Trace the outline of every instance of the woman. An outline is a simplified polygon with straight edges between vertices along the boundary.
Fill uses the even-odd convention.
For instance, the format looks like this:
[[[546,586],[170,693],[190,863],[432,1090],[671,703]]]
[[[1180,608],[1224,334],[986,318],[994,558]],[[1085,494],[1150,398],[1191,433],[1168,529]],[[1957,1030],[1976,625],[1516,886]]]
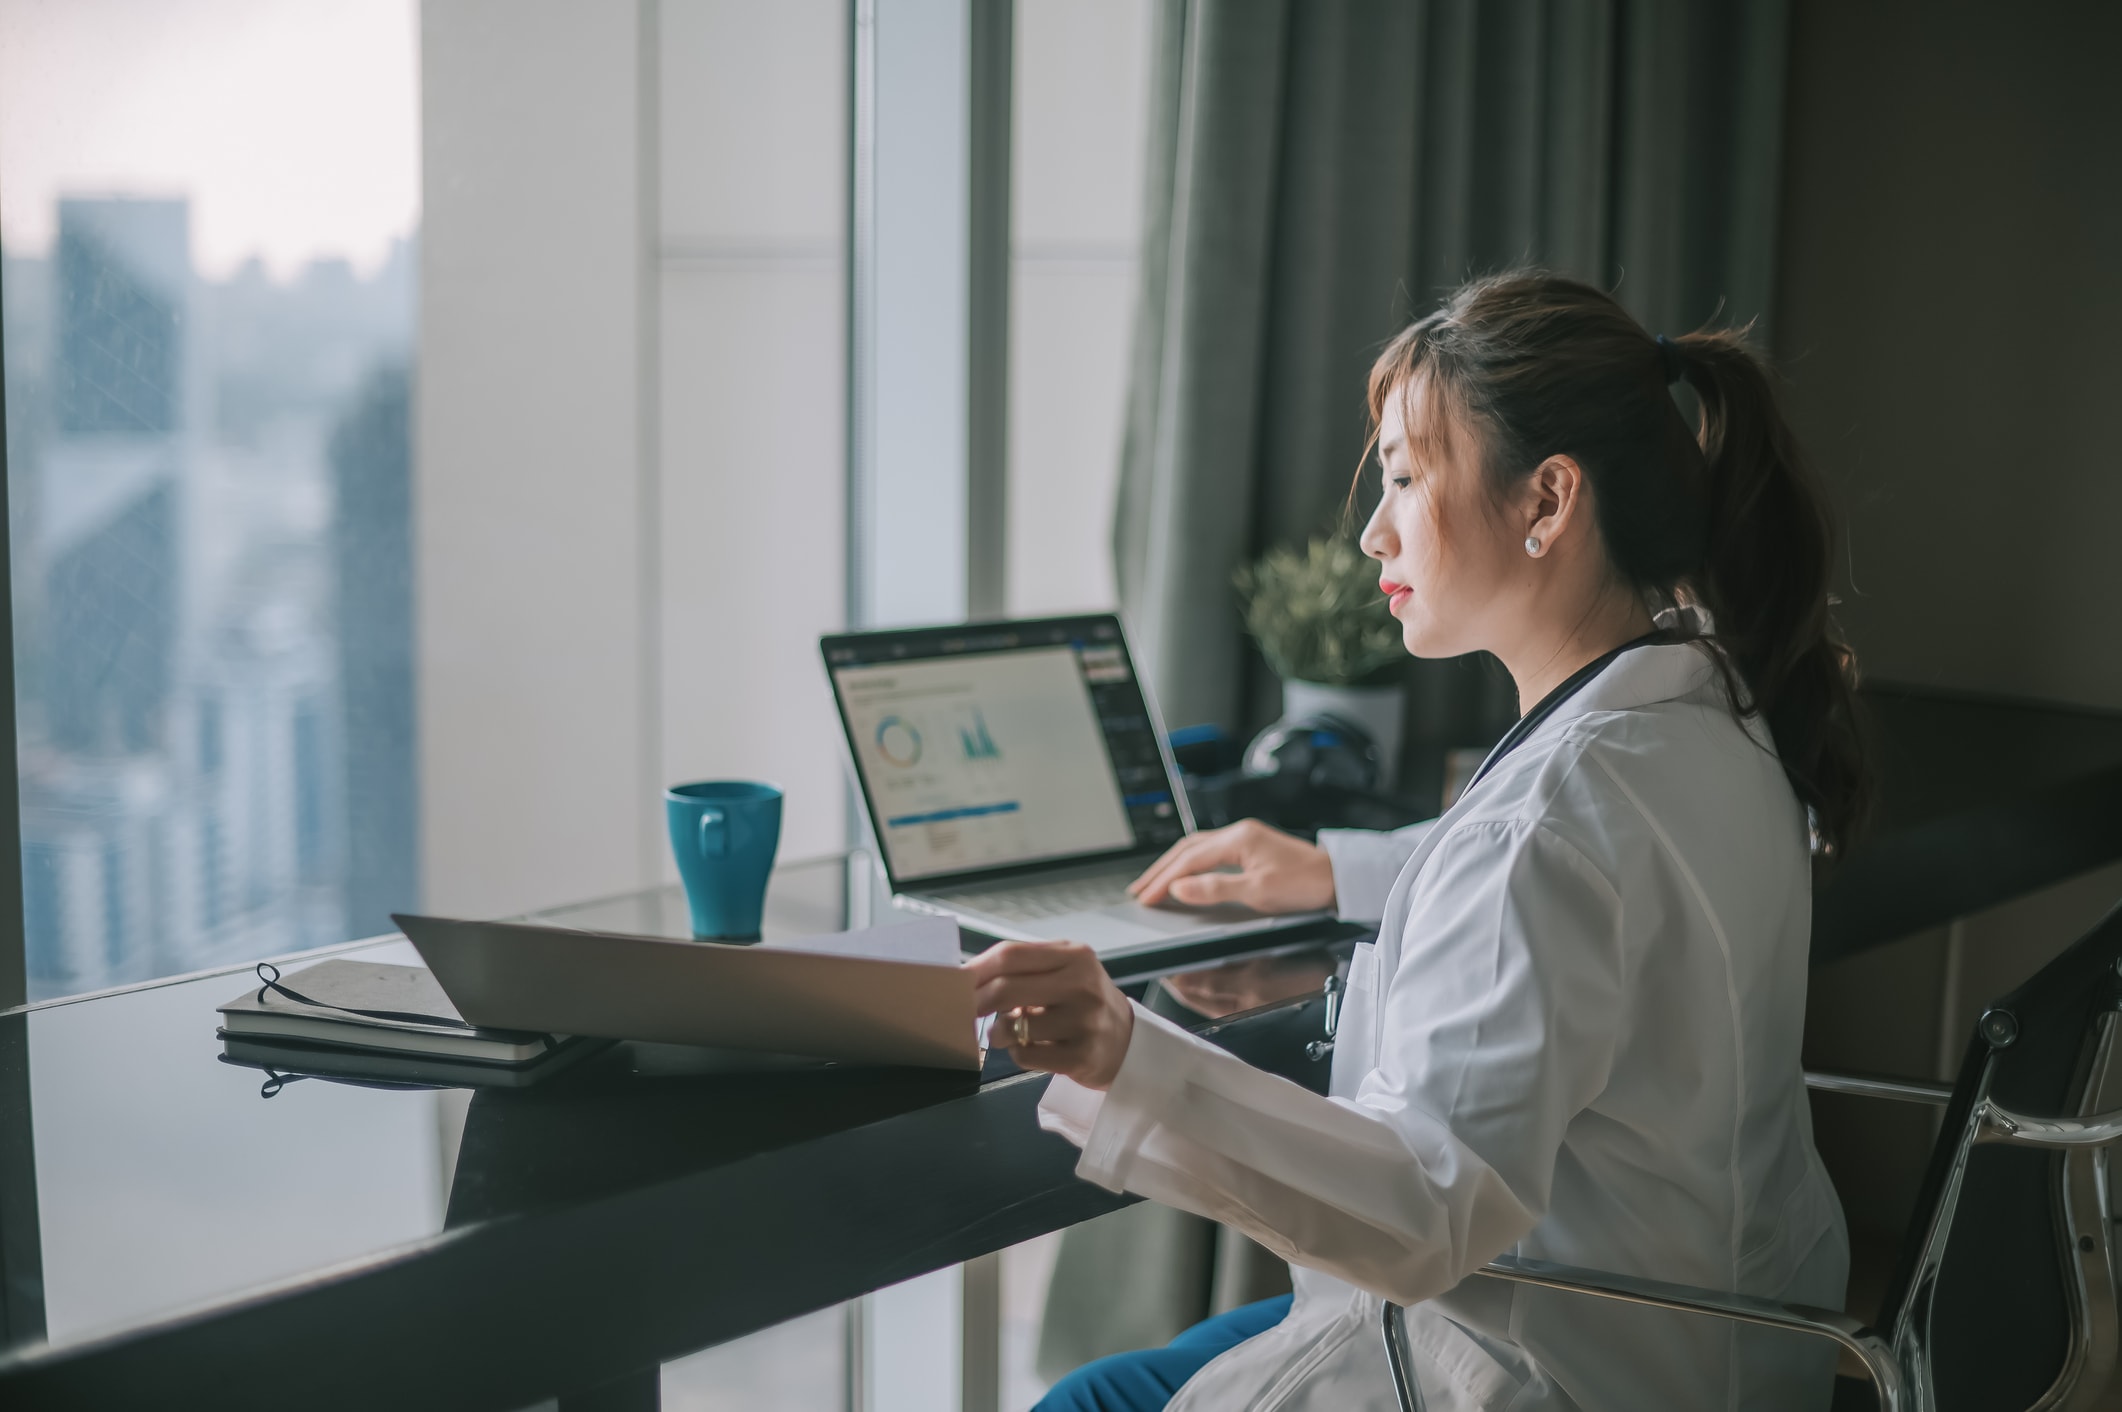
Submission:
[[[1100,1361],[1054,1388],[1047,1409],[1391,1409],[1395,1406],[1376,1329],[1380,1295],[1406,1305],[1417,1376],[1431,1409],[1825,1408],[1833,1350],[1793,1336],[1467,1276],[1502,1252],[1838,1308],[1848,1260],[1842,1213],[1812,1143],[1799,1059],[1814,852],[1833,853],[1856,827],[1865,790],[1844,650],[1829,625],[1830,519],[1754,358],[1730,332],[1655,339],[1596,288],[1535,271],[1477,281],[1390,342],[1369,379],[1383,496],[1361,539],[1415,656],[1492,651],[1512,673],[1525,715],[1442,819],[1393,835],[1325,833],[1318,848],[1252,823],[1181,842],[1135,884],[1146,903],[1237,901],[1268,911],[1330,907],[1381,929],[1353,958],[1328,1099],[1256,1070],[1124,1000],[1087,949],[1067,943],[998,945],[974,961],[980,1005],[1021,1065],[1053,1072],[1040,1121],[1082,1147],[1081,1176],[1236,1225],[1295,1265],[1296,1294],[1210,1321],[1165,1349]],[[1667,388],[1684,379],[1702,404],[1697,436]]]

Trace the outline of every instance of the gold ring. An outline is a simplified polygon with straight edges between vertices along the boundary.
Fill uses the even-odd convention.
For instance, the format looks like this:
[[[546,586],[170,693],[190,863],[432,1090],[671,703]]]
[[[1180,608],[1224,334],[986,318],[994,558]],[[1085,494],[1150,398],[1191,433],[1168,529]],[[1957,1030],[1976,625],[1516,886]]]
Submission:
[[[1030,1042],[1028,1016],[1020,1009],[1013,1016],[1012,1032],[1016,1048],[1028,1046]]]

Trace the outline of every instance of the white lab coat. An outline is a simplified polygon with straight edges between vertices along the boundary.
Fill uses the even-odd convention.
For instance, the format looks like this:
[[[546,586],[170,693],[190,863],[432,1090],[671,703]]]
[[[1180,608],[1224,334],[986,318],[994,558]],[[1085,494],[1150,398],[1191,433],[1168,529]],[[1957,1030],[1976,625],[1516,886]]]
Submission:
[[[1655,644],[1626,652],[1543,723],[1437,822],[1395,834],[1325,833],[1343,916],[1382,920],[1378,943],[1357,948],[1326,1098],[1253,1068],[1138,1007],[1128,1056],[1104,1095],[1057,1077],[1041,1103],[1041,1123],[1081,1146],[1080,1176],[1235,1225],[1295,1264],[1296,1301],[1286,1321],[1209,1363],[1169,1404],[1175,1412],[1393,1412],[1378,1323],[1380,1293],[1405,1303],[1418,1374],[1430,1409],[1825,1409],[1835,1349],[1799,1336],[1467,1276],[1502,1252],[1839,1308],[1848,1247],[1840,1206],[1814,1150],[1799,1058],[1811,913],[1807,823],[1760,725],[1735,721],[1704,648]]]

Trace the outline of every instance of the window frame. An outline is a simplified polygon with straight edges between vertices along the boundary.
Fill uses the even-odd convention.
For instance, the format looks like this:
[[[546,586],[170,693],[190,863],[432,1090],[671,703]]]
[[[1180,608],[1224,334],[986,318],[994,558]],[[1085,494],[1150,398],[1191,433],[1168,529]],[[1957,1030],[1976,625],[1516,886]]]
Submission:
[[[19,745],[15,685],[14,619],[12,601],[12,533],[0,535],[0,724],[9,748],[9,769],[0,772],[0,1012],[18,1008],[27,1003],[26,925],[22,872]],[[0,376],[0,526],[12,526],[5,431],[8,414],[4,376]],[[3,322],[7,294],[4,277],[0,277],[0,322]]]

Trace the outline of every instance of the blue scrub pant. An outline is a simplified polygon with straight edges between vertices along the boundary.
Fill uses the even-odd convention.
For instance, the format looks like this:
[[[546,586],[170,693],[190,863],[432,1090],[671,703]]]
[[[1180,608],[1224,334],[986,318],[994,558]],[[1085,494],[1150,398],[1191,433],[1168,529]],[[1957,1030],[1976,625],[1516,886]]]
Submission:
[[[1109,1355],[1078,1368],[1053,1387],[1032,1412],[1160,1412],[1179,1388],[1210,1361],[1234,1346],[1278,1324],[1291,1309],[1292,1295],[1284,1295],[1240,1307],[1202,1322],[1178,1335],[1166,1347]]]

